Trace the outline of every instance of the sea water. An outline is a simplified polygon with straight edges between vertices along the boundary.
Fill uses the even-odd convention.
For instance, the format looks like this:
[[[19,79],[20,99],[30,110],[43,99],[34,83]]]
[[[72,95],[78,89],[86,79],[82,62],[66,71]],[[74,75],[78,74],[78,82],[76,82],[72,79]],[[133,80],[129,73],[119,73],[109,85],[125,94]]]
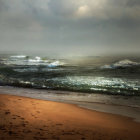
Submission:
[[[65,58],[61,59],[55,58],[35,56],[17,55],[0,55],[0,86],[9,86],[20,87],[40,89],[46,89],[66,91],[74,91],[94,94],[95,93],[107,94],[120,95],[131,95],[140,96],[140,61],[139,57],[135,58],[127,57],[115,57],[117,58],[109,57],[91,57],[70,59]]]

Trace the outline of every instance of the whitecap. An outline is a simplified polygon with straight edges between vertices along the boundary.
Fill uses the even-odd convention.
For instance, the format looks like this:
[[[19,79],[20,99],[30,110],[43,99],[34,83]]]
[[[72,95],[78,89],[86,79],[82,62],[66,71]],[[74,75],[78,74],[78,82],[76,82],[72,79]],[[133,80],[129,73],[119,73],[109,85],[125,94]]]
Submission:
[[[102,69],[113,69],[121,67],[127,67],[136,66],[140,65],[140,63],[132,61],[128,59],[123,59],[125,60],[122,60],[113,64],[109,65],[105,65],[100,67]]]
[[[28,62],[35,63],[47,63],[49,61],[47,60],[42,60],[41,57],[36,56],[34,59],[29,59]]]
[[[56,62],[53,62],[49,64],[48,63],[48,67],[55,67],[63,65],[63,63],[59,61],[54,61]]]
[[[22,55],[18,55],[14,56],[9,56],[12,58],[26,58],[28,56]]]

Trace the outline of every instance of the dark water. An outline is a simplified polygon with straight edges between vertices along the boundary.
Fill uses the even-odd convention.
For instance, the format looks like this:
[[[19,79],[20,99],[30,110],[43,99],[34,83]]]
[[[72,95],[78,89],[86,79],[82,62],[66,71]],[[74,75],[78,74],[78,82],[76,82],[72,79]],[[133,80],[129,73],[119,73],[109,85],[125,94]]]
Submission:
[[[48,89],[59,90],[76,91],[94,93],[116,94],[127,95],[140,95],[140,58],[122,57],[115,57],[117,58],[109,57],[92,57],[72,59],[52,59],[47,57],[25,56],[18,55],[14,56],[8,55],[0,55],[0,86],[9,86],[26,87],[31,88]]]

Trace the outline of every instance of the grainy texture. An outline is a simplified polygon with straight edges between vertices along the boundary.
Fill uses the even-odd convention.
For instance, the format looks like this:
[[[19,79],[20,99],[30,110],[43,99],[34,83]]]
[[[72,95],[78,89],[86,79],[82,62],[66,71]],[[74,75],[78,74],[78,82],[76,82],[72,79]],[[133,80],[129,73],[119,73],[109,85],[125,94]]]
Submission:
[[[140,123],[135,122],[129,118],[111,114],[98,112],[96,111],[92,111],[81,108],[74,105],[61,103],[34,99],[22,97],[7,95],[0,95],[0,140],[58,140],[133,140],[139,140],[140,136],[139,129],[140,131]]]

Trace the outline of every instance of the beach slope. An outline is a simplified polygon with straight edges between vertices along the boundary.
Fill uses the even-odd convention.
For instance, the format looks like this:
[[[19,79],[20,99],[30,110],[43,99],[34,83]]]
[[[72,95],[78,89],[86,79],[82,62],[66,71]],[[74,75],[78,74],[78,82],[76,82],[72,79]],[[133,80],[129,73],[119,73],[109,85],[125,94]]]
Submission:
[[[130,118],[112,114],[93,111],[81,108],[74,105],[56,102],[39,100],[23,97],[8,95],[2,95],[1,93],[0,98],[0,140],[58,140],[125,140],[139,140],[140,136],[139,129],[140,131],[140,123],[135,122]]]

